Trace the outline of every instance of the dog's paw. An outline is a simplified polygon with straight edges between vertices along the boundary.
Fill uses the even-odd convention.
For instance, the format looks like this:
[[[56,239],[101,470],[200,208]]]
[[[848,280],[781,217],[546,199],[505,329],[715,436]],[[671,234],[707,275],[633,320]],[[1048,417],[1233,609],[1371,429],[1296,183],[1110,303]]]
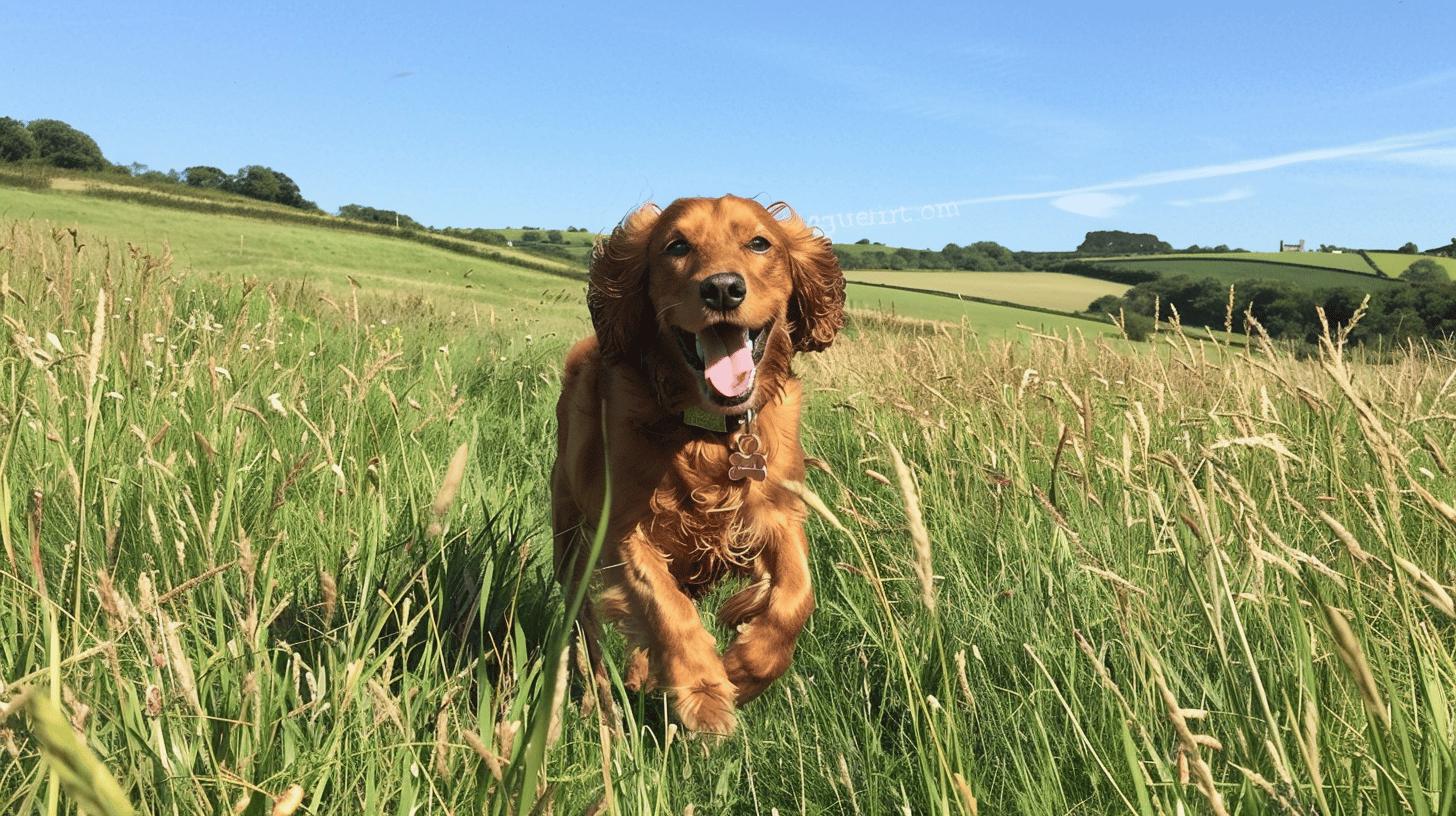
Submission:
[[[736,723],[735,706],[735,690],[728,682],[720,681],[702,680],[692,686],[676,690],[674,694],[674,711],[687,729],[694,732],[721,735],[725,736],[732,733]]]
[[[651,691],[656,687],[656,683],[651,676],[651,667],[647,651],[641,647],[633,649],[629,657],[627,671],[624,681],[624,686],[632,692]]]

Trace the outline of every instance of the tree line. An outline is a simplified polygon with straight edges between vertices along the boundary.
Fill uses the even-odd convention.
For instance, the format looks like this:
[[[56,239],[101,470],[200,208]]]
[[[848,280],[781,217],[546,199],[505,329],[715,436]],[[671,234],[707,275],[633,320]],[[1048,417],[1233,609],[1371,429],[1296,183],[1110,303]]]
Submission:
[[[1023,271],[1027,268],[1018,260],[1010,249],[991,241],[981,241],[963,246],[951,242],[938,251],[926,249],[894,248],[888,247],[865,250],[848,250],[836,246],[835,252],[842,269],[881,269],[904,270],[909,269],[983,271]],[[866,238],[856,245],[883,246],[870,244]]]
[[[1286,282],[1251,279],[1234,283],[1230,295],[1230,285],[1215,279],[1177,275],[1138,283],[1121,296],[1107,295],[1093,301],[1088,310],[1100,314],[1137,316],[1136,331],[1128,331],[1133,339],[1151,329],[1153,318],[1169,319],[1174,309],[1184,326],[1222,328],[1232,316],[1233,329],[1244,327],[1244,314],[1251,314],[1272,338],[1314,344],[1323,332],[1316,307],[1322,307],[1330,323],[1349,323],[1366,296],[1366,291],[1347,287],[1309,289]],[[1393,284],[1371,293],[1367,312],[1350,335],[1353,343],[1398,342],[1414,339],[1444,339],[1456,337],[1456,286],[1443,266],[1431,259],[1417,260],[1400,276],[1405,285]]]
[[[0,163],[30,165],[88,172],[107,172],[159,185],[184,185],[196,188],[223,190],[250,198],[305,210],[318,211],[318,207],[302,195],[299,185],[284,172],[262,165],[247,165],[232,174],[215,167],[200,165],[181,170],[157,171],[139,163],[121,164],[109,162],[93,137],[65,122],[53,119],[35,119],[27,123],[10,117],[0,117]]]

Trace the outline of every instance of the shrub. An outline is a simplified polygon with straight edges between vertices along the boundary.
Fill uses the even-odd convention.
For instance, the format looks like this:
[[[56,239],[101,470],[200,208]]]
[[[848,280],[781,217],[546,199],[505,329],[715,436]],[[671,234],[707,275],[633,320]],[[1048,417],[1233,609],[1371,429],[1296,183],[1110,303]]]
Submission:
[[[1076,252],[1082,254],[1111,255],[1152,254],[1172,252],[1172,246],[1168,242],[1160,240],[1156,235],[1148,233],[1133,233],[1120,230],[1087,231],[1084,241],[1077,247]]]
[[[548,243],[557,244],[562,244],[565,242],[563,234],[560,230],[549,230],[546,234],[546,239]]]
[[[1122,316],[1122,328],[1128,339],[1139,342],[1147,340],[1154,330],[1154,320],[1150,317],[1142,314],[1131,312],[1125,312]]]
[[[21,121],[6,117],[0,117],[0,162],[12,162],[30,159],[36,155],[37,149],[35,138]]]
[[[39,119],[29,122],[28,129],[35,142],[37,154],[42,161],[53,166],[69,169],[86,170],[101,170],[106,168],[107,164],[98,145],[90,136],[59,120]]]
[[[1402,273],[1401,278],[1412,283],[1430,283],[1447,282],[1451,279],[1448,271],[1439,263],[1430,259],[1422,259],[1414,262]]]
[[[208,189],[223,189],[228,186],[230,179],[229,175],[219,168],[210,166],[193,166],[184,169],[183,174],[186,184],[193,187]]]

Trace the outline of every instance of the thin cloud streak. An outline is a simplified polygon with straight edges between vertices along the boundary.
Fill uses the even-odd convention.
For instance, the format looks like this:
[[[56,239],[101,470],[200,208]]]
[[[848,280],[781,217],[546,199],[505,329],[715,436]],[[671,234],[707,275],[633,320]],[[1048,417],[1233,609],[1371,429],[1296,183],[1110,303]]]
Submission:
[[[1123,207],[1135,200],[1136,196],[1099,192],[1073,194],[1052,200],[1052,206],[1066,212],[1096,218],[1106,218],[1116,214]]]
[[[1439,130],[1400,135],[1342,146],[1298,151],[1267,157],[1148,173],[1109,182],[1064,189],[974,197],[946,203],[951,206],[965,206],[995,203],[1057,199],[1082,194],[1141,188],[1255,173],[1296,165],[1361,157],[1377,157],[1406,152],[1456,137],[1456,127]]]
[[[1231,189],[1223,193],[1209,196],[1175,200],[1168,202],[1173,206],[1187,208],[1207,204],[1227,203],[1251,198],[1254,194],[1252,189],[1245,187]]]
[[[1439,147],[1389,153],[1379,158],[1384,161],[1408,164],[1437,169],[1456,169],[1456,147]]]

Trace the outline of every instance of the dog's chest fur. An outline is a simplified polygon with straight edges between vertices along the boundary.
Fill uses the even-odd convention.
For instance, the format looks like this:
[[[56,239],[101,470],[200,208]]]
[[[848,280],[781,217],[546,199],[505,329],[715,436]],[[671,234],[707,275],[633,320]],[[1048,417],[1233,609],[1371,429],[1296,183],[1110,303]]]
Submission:
[[[668,560],[672,573],[688,592],[703,592],[725,574],[745,574],[753,571],[753,564],[764,544],[764,525],[754,522],[764,512],[772,512],[766,505],[766,485],[745,480],[733,481],[728,478],[730,448],[723,437],[688,440],[672,457],[663,478],[650,497],[649,538]]]

